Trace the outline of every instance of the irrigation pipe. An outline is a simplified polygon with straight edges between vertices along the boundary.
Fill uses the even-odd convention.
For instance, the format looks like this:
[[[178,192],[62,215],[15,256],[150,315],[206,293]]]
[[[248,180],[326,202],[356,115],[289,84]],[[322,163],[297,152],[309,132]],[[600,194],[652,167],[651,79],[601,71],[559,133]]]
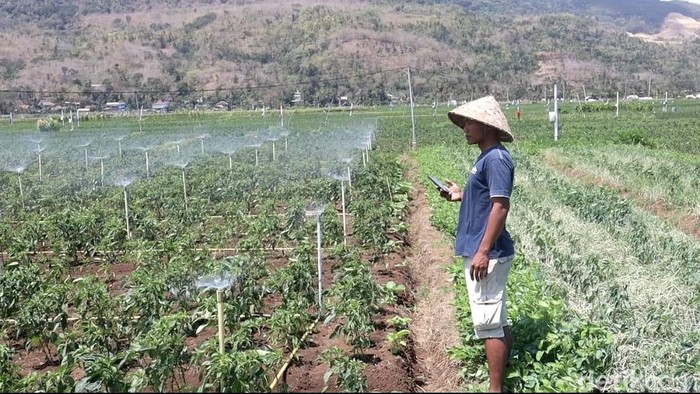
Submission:
[[[294,348],[286,361],[276,375],[269,387],[272,392],[279,381],[291,362],[291,361],[308,335],[313,330],[315,326],[318,322],[320,318],[320,315],[309,327],[306,331],[301,338],[299,345]]]

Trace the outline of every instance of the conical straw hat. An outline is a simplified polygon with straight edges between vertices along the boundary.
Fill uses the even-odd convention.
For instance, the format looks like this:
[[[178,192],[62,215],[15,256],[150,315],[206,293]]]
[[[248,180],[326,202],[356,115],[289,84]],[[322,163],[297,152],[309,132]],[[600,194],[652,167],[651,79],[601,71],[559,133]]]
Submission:
[[[500,107],[500,105],[493,96],[489,95],[469,102],[454,109],[448,112],[448,117],[454,124],[463,129],[468,118],[495,128],[500,131],[499,135],[500,141],[507,142],[512,142],[514,138],[506,118]]]

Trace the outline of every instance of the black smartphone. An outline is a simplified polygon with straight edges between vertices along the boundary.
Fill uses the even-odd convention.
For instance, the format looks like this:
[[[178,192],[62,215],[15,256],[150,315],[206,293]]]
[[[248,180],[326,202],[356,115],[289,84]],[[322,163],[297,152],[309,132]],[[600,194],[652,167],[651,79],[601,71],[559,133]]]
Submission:
[[[428,175],[429,179],[441,190],[447,193],[449,193],[449,188],[437,178],[431,175]]]

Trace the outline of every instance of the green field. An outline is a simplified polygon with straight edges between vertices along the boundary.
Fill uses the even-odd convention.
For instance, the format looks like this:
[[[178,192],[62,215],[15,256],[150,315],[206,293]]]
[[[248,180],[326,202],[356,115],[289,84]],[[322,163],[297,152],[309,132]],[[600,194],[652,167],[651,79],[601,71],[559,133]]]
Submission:
[[[68,391],[80,385],[101,391],[162,390],[186,364],[199,367],[201,390],[265,391],[271,376],[254,369],[224,380],[231,368],[251,362],[277,369],[288,350],[300,346],[306,328],[317,319],[341,317],[348,323],[340,334],[355,352],[367,349],[372,310],[392,300],[392,289],[374,283],[363,267],[396,251],[408,230],[404,221],[409,185],[400,157],[415,156],[433,211],[432,223],[450,237],[456,225],[458,206],[441,200],[428,181],[427,174],[463,181],[478,153],[446,118],[447,107],[415,109],[415,151],[409,107],[357,108],[353,111],[288,110],[282,119],[277,112],[178,113],[165,115],[102,117],[93,115],[72,126],[55,121],[58,130],[37,131],[37,120],[0,123],[0,249],[4,272],[0,278],[0,316],[5,334],[0,340],[0,387],[8,391]],[[509,284],[509,313],[516,342],[507,387],[516,391],[693,391],[700,382],[700,117],[699,101],[669,103],[668,112],[659,103],[622,105],[618,117],[612,105],[563,103],[559,140],[555,141],[546,103],[523,104],[523,120],[515,120],[515,106],[504,107],[517,141],[508,145],[516,161],[516,181],[508,227],[519,250]],[[204,317],[215,327],[216,302],[211,294],[197,293],[192,285],[199,277],[236,277],[239,304],[226,307],[227,345],[236,356],[218,358],[216,336],[191,353],[181,353],[182,342]],[[481,343],[473,339],[460,263],[457,259],[447,268],[454,277],[461,345],[447,351],[461,362],[467,390],[483,390],[487,374]],[[306,219],[316,213],[322,225],[326,257],[341,262],[345,272],[319,294],[315,280],[316,221]],[[59,368],[22,377],[16,360],[19,346],[44,353]],[[103,274],[126,262],[141,267],[123,277],[124,293],[111,294]],[[257,319],[267,299],[276,293],[286,300],[272,315]],[[98,273],[75,282],[65,280],[75,267],[98,265]],[[285,268],[270,270],[270,251],[287,250]],[[251,338],[263,328],[270,338],[265,353]],[[346,231],[345,215],[335,214],[344,203],[352,220],[352,234]],[[76,367],[87,372],[81,381],[70,377]],[[227,251],[234,256],[212,257],[212,251]],[[347,384],[341,390],[363,390],[362,385]],[[318,308],[318,296],[328,300],[327,308]]]
[[[508,112],[516,140],[510,147],[516,161],[516,183],[508,226],[517,241],[518,255],[510,284],[509,313],[516,339],[513,367],[507,384],[516,391],[692,391],[700,380],[700,274],[700,129],[699,104],[691,102],[679,105],[675,112],[662,112],[660,108],[636,112],[622,107],[618,118],[613,110],[597,112],[578,112],[575,105],[565,105],[561,118],[560,139],[555,142],[544,104],[524,106],[525,119],[519,122]],[[459,130],[444,123],[431,130],[442,138],[425,139],[417,153],[423,175],[434,174],[462,181],[479,151],[473,147],[466,148]],[[464,346],[453,351],[465,363],[464,371],[473,381],[486,379],[485,361],[476,341],[472,341],[466,297],[457,305],[462,312]],[[431,194],[435,225],[449,234],[456,227],[456,207]],[[459,294],[464,292],[458,263],[454,268]]]

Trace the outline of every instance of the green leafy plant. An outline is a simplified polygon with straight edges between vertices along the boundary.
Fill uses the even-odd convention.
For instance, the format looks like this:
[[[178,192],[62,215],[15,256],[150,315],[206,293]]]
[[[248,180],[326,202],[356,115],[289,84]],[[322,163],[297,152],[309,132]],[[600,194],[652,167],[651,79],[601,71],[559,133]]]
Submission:
[[[170,391],[176,390],[177,380],[173,378],[177,369],[184,381],[184,371],[183,367],[187,362],[189,357],[185,347],[186,329],[191,319],[190,315],[185,312],[181,312],[171,315],[165,316],[158,320],[146,334],[136,339],[128,353],[138,358],[150,386],[159,392],[163,392],[166,388],[165,385],[170,382]]]
[[[397,284],[393,281],[388,281],[384,286],[386,296],[387,300],[386,299],[387,303],[395,304],[397,300],[398,295],[402,293],[406,290],[405,285]]]
[[[408,339],[411,333],[411,331],[407,329],[401,329],[399,331],[387,334],[387,340],[390,345],[390,351],[394,354],[398,354],[403,353],[408,345]]]
[[[407,328],[410,323],[412,322],[412,319],[408,317],[396,316],[393,317],[388,319],[387,318],[386,322],[388,326],[396,328],[397,330],[401,330]]]
[[[15,353],[14,349],[4,344],[0,343],[0,390],[3,392],[11,392],[15,391],[21,378],[19,365],[13,362],[12,358]]]
[[[367,381],[364,372],[365,365],[361,361],[348,357],[339,347],[332,347],[320,353],[319,361],[329,365],[329,369],[324,375],[324,387],[322,391],[325,392],[332,386],[332,377],[335,377],[334,387],[346,392],[367,392],[368,388]]]
[[[216,349],[216,342],[212,339],[209,344],[202,348],[198,353],[208,353],[207,359],[201,364],[200,375],[201,383],[197,392],[205,392],[213,390],[220,392],[269,392],[271,371],[278,365],[281,359],[281,353],[274,351],[267,351],[255,349],[233,352],[219,353]],[[196,359],[203,359],[201,354]]]

